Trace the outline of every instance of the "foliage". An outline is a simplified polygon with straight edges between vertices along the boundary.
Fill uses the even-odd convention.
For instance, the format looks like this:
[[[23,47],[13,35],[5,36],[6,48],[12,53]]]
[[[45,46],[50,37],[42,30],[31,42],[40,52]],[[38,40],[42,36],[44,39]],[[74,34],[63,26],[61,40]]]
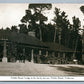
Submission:
[[[83,13],[84,15],[84,6],[81,6],[80,9]]]
[[[20,29],[19,32],[21,33],[28,34],[28,30],[25,24],[19,24]]]
[[[14,32],[18,32],[17,25],[16,27],[15,25],[11,27],[11,31]]]
[[[51,4],[29,4],[29,8],[33,9],[35,11],[43,11],[47,9],[49,10],[53,7],[52,6]]]
[[[55,34],[57,35],[58,34],[58,37],[60,36],[60,38],[57,39],[62,41],[61,42],[62,44],[67,46],[69,44],[66,45],[68,38],[69,31],[68,33],[69,29],[70,28],[68,28],[70,24],[69,21],[68,19],[67,21],[67,16],[65,12],[64,11],[62,12],[59,10],[61,9],[55,8],[55,13],[54,11],[55,15],[55,16],[53,20],[55,23],[56,32],[57,31],[59,32],[57,33]],[[55,37],[55,36],[54,35],[54,37]]]
[[[73,23],[74,24],[70,24],[69,19],[68,21],[67,16],[65,12],[64,11],[62,12],[59,10],[61,9],[55,8],[55,13],[54,11],[55,15],[55,16],[53,20],[55,22],[55,26],[56,30],[58,33],[56,33],[57,36],[58,35],[58,41],[59,39],[61,42],[61,44],[65,46],[74,50],[74,52],[78,51],[82,52],[82,45],[81,47],[82,43],[81,36],[79,33],[80,28],[81,24],[80,20],[79,19],[79,18],[74,17],[76,16],[72,17]],[[75,52],[76,58],[80,59],[81,57],[81,52],[80,55],[76,53]],[[61,36],[61,40],[59,37],[59,36]],[[54,33],[54,38],[55,36],[55,35]],[[56,35],[56,39],[57,37]]]
[[[47,21],[47,17],[46,17],[41,13],[46,10],[50,10],[52,6],[51,4],[29,4],[29,8],[31,11],[31,9],[35,12],[33,14],[36,25],[38,22],[39,27],[38,25],[39,33],[40,41],[42,41],[42,31],[44,23],[44,21]],[[33,20],[32,19],[32,21],[33,21]],[[32,25],[33,25],[33,24],[32,23]]]

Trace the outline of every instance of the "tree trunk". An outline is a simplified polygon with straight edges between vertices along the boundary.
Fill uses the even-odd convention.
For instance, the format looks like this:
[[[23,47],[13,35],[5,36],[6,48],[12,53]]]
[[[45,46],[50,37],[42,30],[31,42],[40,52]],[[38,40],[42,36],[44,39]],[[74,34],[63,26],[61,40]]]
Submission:
[[[39,31],[40,37],[40,41],[42,41],[42,36],[41,25],[42,24],[40,20]]]
[[[54,43],[55,43],[56,37],[56,29],[55,27],[54,39]]]
[[[40,37],[40,41],[42,41],[42,32],[40,27],[39,26],[39,31]]]

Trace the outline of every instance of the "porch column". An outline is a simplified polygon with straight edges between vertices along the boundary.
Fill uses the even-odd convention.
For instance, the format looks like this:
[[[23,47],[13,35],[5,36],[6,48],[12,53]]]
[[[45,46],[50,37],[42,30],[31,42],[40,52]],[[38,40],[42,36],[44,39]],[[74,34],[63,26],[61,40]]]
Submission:
[[[52,56],[55,57],[55,52],[52,52]]]
[[[25,48],[23,48],[23,61],[25,64]]]
[[[73,61],[75,58],[75,53],[73,53],[72,58]]]
[[[60,52],[58,52],[58,57],[60,57]]]
[[[48,55],[48,51],[46,51],[46,58]]]
[[[31,62],[34,63],[34,59],[33,52],[33,48],[31,51]]]
[[[63,53],[63,58],[65,58],[65,53]]]
[[[59,65],[60,63],[60,52],[58,52],[58,61],[57,59]]]
[[[38,63],[41,63],[40,55],[42,55],[41,50],[39,50],[39,54],[37,60],[38,58]]]
[[[39,55],[41,55],[41,50],[39,50]]]
[[[2,62],[7,63],[6,50],[7,52],[6,47],[6,40],[4,40],[4,44],[3,48],[4,46],[3,51],[3,55]]]
[[[66,54],[64,53],[63,52],[63,56],[62,63],[65,64],[66,63],[66,59],[65,58]]]

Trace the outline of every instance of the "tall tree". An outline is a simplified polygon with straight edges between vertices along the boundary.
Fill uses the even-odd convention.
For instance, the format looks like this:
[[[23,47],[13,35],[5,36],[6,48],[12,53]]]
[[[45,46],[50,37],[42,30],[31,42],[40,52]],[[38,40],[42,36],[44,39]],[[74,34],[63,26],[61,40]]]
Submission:
[[[10,31],[12,30],[8,27],[7,26],[5,30],[9,32]]]
[[[84,6],[81,6],[80,9],[84,15]]]
[[[49,23],[50,24],[46,25],[46,31],[44,36],[46,41],[51,42],[53,42],[54,33],[55,31],[54,32],[55,26]],[[44,31],[45,31],[45,30],[44,29]]]
[[[75,17],[75,16],[71,19],[73,19],[73,23],[70,36],[71,36],[71,43],[72,49],[74,49],[73,57],[79,60],[81,60],[81,57],[82,48],[81,44],[82,46],[81,35],[79,33],[80,28],[81,24],[80,20],[78,20],[80,19]],[[80,54],[76,52],[79,51],[80,53]]]
[[[28,34],[28,30],[25,24],[19,24],[20,30],[19,29],[20,33]]]
[[[27,30],[28,28],[28,23],[32,22],[31,21],[32,15],[30,10],[26,10],[26,12],[25,16],[22,17],[21,22],[26,24]]]
[[[77,45],[76,46],[77,42],[78,38],[79,40],[79,31],[81,24],[80,20],[78,19],[80,18],[76,18],[75,16],[71,19],[73,19],[73,28],[72,33],[73,37],[72,41],[73,39],[73,47],[74,49]]]
[[[80,9],[84,15],[84,6],[81,6]],[[84,35],[84,30],[83,31],[83,37]],[[83,27],[84,28],[84,24]],[[83,18],[83,20],[84,20],[84,19]]]
[[[52,6],[51,4],[29,4],[29,9],[32,9],[34,13],[35,14],[33,14],[35,18],[35,22],[38,23],[39,27],[40,41],[42,41],[42,28],[44,24],[44,21],[47,21],[47,16],[46,18],[43,14],[43,11],[48,10],[50,10]]]
[[[11,27],[11,31],[14,32],[18,32],[18,30],[17,25],[16,27],[15,25]]]
[[[58,25],[59,21],[58,23],[59,19],[58,21],[59,18],[57,18],[61,15],[58,14],[60,13],[60,9],[56,8],[55,7],[55,12],[54,10],[55,16],[53,20],[55,23],[55,28],[54,31],[55,29],[54,35],[54,39],[53,41],[55,44],[56,38],[57,32],[56,34],[59,24]]]
[[[68,34],[67,31],[69,31],[69,28],[68,28],[70,24],[69,21],[68,19],[67,21],[67,16],[65,12],[64,11],[62,12],[59,10],[61,9],[55,8],[55,13],[54,11],[55,15],[55,16],[53,20],[55,23],[55,29],[54,40],[55,43],[56,39],[56,31],[60,32],[58,33],[59,37],[59,43],[63,43],[62,44],[67,46],[69,44],[66,45],[68,37],[69,32]]]

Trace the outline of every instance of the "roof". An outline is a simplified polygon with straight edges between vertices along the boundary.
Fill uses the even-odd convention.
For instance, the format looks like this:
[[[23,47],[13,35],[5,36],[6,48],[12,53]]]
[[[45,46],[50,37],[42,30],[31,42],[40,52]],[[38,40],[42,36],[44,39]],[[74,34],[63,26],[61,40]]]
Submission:
[[[26,44],[30,46],[34,46],[32,47],[36,46],[35,47],[47,48],[47,50],[53,51],[57,51],[60,52],[58,51],[63,52],[73,52],[75,51],[69,48],[64,47],[66,46],[60,45],[58,43],[54,43],[46,42],[45,43],[40,41],[40,40],[35,37],[30,36],[22,33],[13,32],[7,31],[0,31],[0,40],[4,39],[4,38],[8,39],[8,41],[16,42],[20,44],[21,43],[22,44]]]
[[[57,43],[52,43],[46,42],[45,45],[49,47],[49,50],[56,51],[60,52],[58,51],[63,52],[73,52],[75,51],[69,48],[64,47],[66,46],[60,45]]]
[[[10,41],[24,44],[36,46],[40,47],[44,47],[47,48],[40,40],[35,37],[30,36],[22,33],[12,32],[4,31],[0,31],[0,38],[1,40],[5,38],[9,40],[7,41]]]

